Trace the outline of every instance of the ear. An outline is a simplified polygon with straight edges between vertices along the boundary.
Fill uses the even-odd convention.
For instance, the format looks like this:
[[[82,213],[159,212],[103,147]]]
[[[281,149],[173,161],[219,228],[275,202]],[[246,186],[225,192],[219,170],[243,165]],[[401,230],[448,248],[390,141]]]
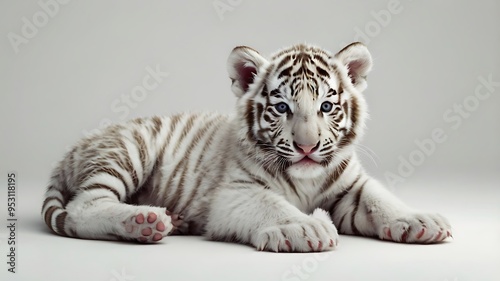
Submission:
[[[267,63],[267,60],[262,57],[258,52],[248,47],[244,46],[240,46],[233,49],[227,60],[227,68],[229,76],[232,81],[232,90],[237,97],[241,97],[245,93],[246,93],[249,87],[254,81],[254,79],[258,72],[261,66]]]
[[[344,65],[345,65],[348,71],[348,74],[354,87],[361,92],[367,88],[366,78],[367,74],[369,73],[372,67],[372,59],[370,54],[366,46],[359,42],[355,42],[345,47],[335,55],[336,58]]]

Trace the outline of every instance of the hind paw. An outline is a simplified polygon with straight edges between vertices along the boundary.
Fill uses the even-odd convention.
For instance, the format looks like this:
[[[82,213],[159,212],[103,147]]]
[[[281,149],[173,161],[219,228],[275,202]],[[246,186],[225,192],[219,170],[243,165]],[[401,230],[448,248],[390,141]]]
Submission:
[[[160,241],[164,237],[168,235],[174,228],[178,218],[175,219],[163,212],[158,212],[148,211],[146,212],[140,212],[137,214],[130,217],[122,223],[124,227],[125,237],[145,243],[152,243]]]

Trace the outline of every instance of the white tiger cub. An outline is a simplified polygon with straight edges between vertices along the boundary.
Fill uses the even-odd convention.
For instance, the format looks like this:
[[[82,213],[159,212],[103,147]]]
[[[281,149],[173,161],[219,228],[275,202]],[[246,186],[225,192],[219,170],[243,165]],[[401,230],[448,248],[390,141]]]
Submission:
[[[50,229],[60,235],[81,238],[157,242],[170,233],[204,235],[211,239],[251,244],[260,250],[304,252],[332,250],[338,245],[338,233],[371,236],[386,240],[411,243],[435,243],[451,237],[451,228],[447,220],[440,215],[417,212],[405,205],[364,172],[356,156],[355,147],[362,134],[367,113],[365,100],[361,93],[366,87],[366,77],[372,67],[372,59],[366,47],[360,43],[352,43],[334,55],[320,48],[301,44],[279,51],[268,60],[249,47],[235,47],[228,59],[228,70],[232,83],[232,90],[238,99],[234,117],[214,113],[182,114],[166,117],[142,118],[111,126],[102,132],[82,140],[65,157],[53,173],[42,209],[43,218]]]

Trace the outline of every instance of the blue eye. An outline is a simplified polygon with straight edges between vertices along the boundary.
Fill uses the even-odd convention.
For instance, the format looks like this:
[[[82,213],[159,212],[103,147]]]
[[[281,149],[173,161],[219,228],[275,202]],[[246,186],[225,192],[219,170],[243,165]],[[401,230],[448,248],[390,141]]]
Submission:
[[[280,113],[285,113],[289,110],[289,106],[284,102],[281,102],[274,105],[274,106],[276,110]]]
[[[326,101],[322,103],[320,108],[322,112],[326,113],[330,112],[333,108],[333,104],[330,102]]]

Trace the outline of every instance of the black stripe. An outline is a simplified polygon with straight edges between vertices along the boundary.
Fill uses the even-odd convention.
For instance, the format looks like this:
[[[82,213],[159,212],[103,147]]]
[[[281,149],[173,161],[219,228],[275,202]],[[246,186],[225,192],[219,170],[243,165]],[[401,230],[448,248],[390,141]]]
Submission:
[[[347,168],[348,167],[351,160],[351,158],[347,158],[347,159],[342,160],[338,166],[332,171],[326,181],[322,185],[320,193],[324,193],[328,191],[329,191],[332,186],[340,177]]]
[[[63,208],[65,208],[68,203],[72,201],[75,196],[75,193],[71,191],[70,192],[67,188],[63,188],[60,192],[63,197]]]
[[[47,225],[51,230],[55,232],[55,231],[51,223],[52,216],[55,210],[56,211],[58,209],[63,209],[61,208],[56,206],[52,206],[46,211],[45,216],[45,221]]]
[[[148,177],[145,181],[140,190],[130,196],[130,204],[139,204],[138,200],[140,196],[146,193],[159,193],[155,190],[158,186],[158,182],[153,182],[155,178],[162,179],[162,170],[160,167],[162,166],[165,149],[167,144],[165,142],[159,150],[156,156],[155,163]]]
[[[284,76],[289,77],[293,69],[293,65],[285,69],[280,72],[277,78],[279,79]]]
[[[254,175],[250,175],[253,181],[259,185],[260,185],[264,187],[266,186],[266,183],[263,181],[262,181],[255,176]]]
[[[66,168],[70,171],[68,171],[69,173],[68,178],[70,179],[74,178],[75,169],[74,168],[75,162],[74,158],[76,150],[76,148],[72,148],[74,149],[69,153],[68,166]]]
[[[144,173],[146,168],[147,146],[145,141],[141,135],[138,131],[134,131],[133,134],[133,136],[135,140],[137,145],[136,146],[138,150],[143,172]]]
[[[255,115],[253,103],[253,100],[249,99],[246,105],[245,116],[248,131],[247,134],[248,138],[255,141],[255,138],[253,134],[253,128],[255,120]]]
[[[66,218],[68,214],[65,210],[64,212],[60,213],[56,218],[56,232],[62,235],[67,236],[69,236],[68,235],[65,230],[65,226]]]
[[[119,167],[130,175],[132,179],[133,183],[131,183],[135,186],[129,186],[124,179],[121,174],[116,171],[112,175],[120,179],[124,185],[128,192],[133,192],[133,188],[136,186],[136,182],[134,180],[134,174],[135,176],[135,180],[138,180],[137,179],[136,175],[131,172],[134,172],[131,166],[127,162],[122,159],[121,154],[114,152],[109,152],[108,157],[108,161],[112,162],[118,165]],[[108,165],[108,163],[104,163],[106,164],[102,164],[102,166]],[[102,170],[102,168],[99,169],[103,172],[107,172]],[[115,174],[117,175],[119,176],[115,176]]]
[[[108,167],[99,167],[99,168],[91,173],[94,175],[95,175],[98,173],[106,173],[120,180],[122,183],[125,189],[126,198],[127,197],[134,192],[132,191],[134,190],[129,190],[134,188],[130,188],[121,174],[116,170],[112,168]]]
[[[339,231],[339,232],[344,233],[345,233],[345,230],[344,232],[342,226],[345,218],[347,214],[346,212],[342,217],[337,226],[337,227]]]
[[[330,74],[325,70],[322,68],[318,66],[316,66],[316,70],[320,76],[324,77],[328,79],[330,78]]]
[[[287,55],[289,56],[285,56],[279,63],[276,69],[277,70],[281,69],[281,68],[291,60],[291,56]]]
[[[176,166],[170,176],[166,184],[163,198],[163,202],[174,202],[177,204],[183,190],[184,186],[185,175],[189,166],[189,161],[194,147],[199,143],[201,139],[200,137],[209,129],[213,127],[213,124],[219,119],[215,118],[205,124],[203,128],[197,131],[195,136],[189,145],[186,150],[187,152],[183,157],[183,158]],[[184,168],[184,169],[176,189],[175,188],[173,201],[170,201],[168,197],[170,193],[168,189],[170,187],[174,191],[173,185],[173,181],[178,172],[180,168]]]
[[[187,121],[182,130],[181,134],[177,140],[176,141],[176,145],[174,150],[173,151],[173,155],[175,155],[177,151],[178,151],[180,146],[183,142],[184,138],[190,133],[193,126],[195,119],[199,116],[192,114],[194,115],[190,115]]]
[[[163,162],[163,159],[164,153],[169,145],[170,145],[170,141],[179,122],[183,116],[183,114],[176,114],[178,115],[174,115],[169,118],[170,121],[170,125],[168,133],[163,145],[157,157],[156,162],[151,173],[149,177],[145,182],[144,186],[148,186],[145,184],[149,184],[157,172],[162,173],[162,169],[160,168]],[[141,194],[136,194],[133,199],[137,201],[137,197]],[[156,186],[152,187],[156,189]],[[166,189],[165,192],[166,194]],[[165,193],[164,196],[166,195]]]
[[[182,114],[178,114],[171,117],[170,118],[170,124],[169,133],[167,136],[166,143],[169,144],[170,142],[170,140],[173,134],[173,132],[176,128],[177,125],[181,119],[181,118],[183,115]]]
[[[182,208],[179,213],[183,213],[185,209],[189,207],[192,203],[194,199],[198,193],[200,184],[203,179],[207,179],[206,174],[204,173],[199,173],[195,185],[192,189],[191,193],[189,195],[188,199]]]
[[[167,146],[171,144],[170,141],[172,137],[177,126],[177,125],[183,116],[182,114],[178,114],[171,117],[170,118],[170,126],[169,131],[167,135],[167,137],[165,141],[165,146]]]
[[[337,146],[339,149],[344,147],[352,143],[356,137],[356,133],[354,132],[358,125],[357,122],[358,122],[359,110],[359,106],[355,97],[351,101],[351,110],[348,110],[350,114],[349,113],[349,117],[350,119],[352,124],[350,129],[346,135],[340,140]]]
[[[267,86],[265,83],[262,88],[261,94],[264,98],[265,97],[269,94],[268,91]]]
[[[137,119],[133,119],[132,121],[137,124],[139,125],[143,125],[144,123],[144,119],[142,118],[135,118]]]
[[[179,170],[182,166],[183,162],[183,159],[181,159],[176,165],[174,169],[172,171],[167,182],[166,183],[164,187],[163,194],[162,198],[163,196],[162,202],[167,202],[169,196],[170,190],[173,190],[178,191],[176,190],[174,188],[173,181]]]
[[[340,202],[349,192],[359,180],[361,177],[361,175],[358,175],[358,176],[350,186],[342,191],[341,193],[335,196],[335,200],[333,202],[330,212],[332,215],[336,213],[336,211],[337,207]]]
[[[353,212],[352,210],[351,223],[351,228],[353,232],[355,235],[359,235],[361,234],[356,226],[355,222],[355,218],[359,208],[360,201],[363,188],[366,181],[358,188],[358,189],[355,195],[355,199],[354,204],[355,206]]]
[[[241,159],[237,159],[237,164],[239,169],[240,169],[256,183],[264,187],[266,186],[266,183],[258,178],[252,173],[248,170],[247,170],[243,164],[240,160]],[[264,169],[264,171],[268,173],[268,174],[272,176],[274,175],[270,174],[268,170]]]
[[[115,189],[107,185],[103,184],[93,184],[89,186],[83,188],[83,190],[91,190],[100,189],[107,190],[113,193],[120,202],[121,200],[120,195],[118,191]]]
[[[329,65],[320,55],[316,54],[313,57],[314,59],[318,61],[325,66],[329,66]]]
[[[300,198],[300,195],[299,195],[296,187],[288,175],[287,173],[285,176],[284,174],[284,179],[285,179],[287,183],[298,197]]]
[[[330,88],[327,93],[326,97],[330,97],[336,95],[337,95],[337,91],[333,90],[335,89]]]
[[[107,196],[99,196],[101,197],[96,197],[91,199],[91,200],[86,201],[86,203],[89,203],[97,201],[103,199],[109,199],[109,197]]]
[[[163,123],[161,118],[157,116],[153,116],[151,120],[153,122],[152,133],[152,138],[155,139],[161,130]]]
[[[260,103],[256,103],[255,105],[256,109],[256,118],[259,119],[260,119],[262,115],[264,110],[264,106]],[[259,121],[258,126],[259,124],[259,128],[261,128],[260,123]]]
[[[206,173],[199,173],[195,184],[186,202],[182,208],[180,212],[181,213],[187,208],[191,205],[194,199],[198,193],[200,184],[202,180],[206,178]],[[221,120],[220,116],[213,119],[213,124],[216,124],[211,128],[213,128],[208,136],[204,141],[204,145],[201,151],[206,151],[213,143],[212,141],[218,128],[219,128],[221,124],[220,120]],[[206,154],[202,153],[201,157],[199,157],[197,162],[194,168],[194,174],[198,171],[201,164]],[[206,130],[210,129],[207,125]]]
[[[184,183],[186,176],[187,171],[189,167],[188,163],[188,159],[187,158],[184,162],[182,174],[181,174],[177,188],[174,193],[172,198],[165,198],[168,200],[163,202],[167,202],[166,207],[171,211],[175,213],[177,211],[176,209],[180,199],[184,192]]]
[[[280,91],[279,88],[277,88],[275,89],[270,92],[270,96],[274,96],[278,97],[276,96],[280,95]]]
[[[52,197],[47,197],[44,201],[42,207],[42,211],[45,208],[49,201],[55,200],[59,202],[58,203],[62,206],[64,205],[63,201],[56,197],[50,196]]]
[[[126,171],[128,171],[132,178],[133,183],[134,187],[138,187],[139,183],[137,173],[134,167],[133,166],[131,159],[125,144],[123,140],[120,140],[119,145],[122,150],[122,154],[124,158],[124,162],[123,165]],[[122,162],[121,159],[120,162]]]
[[[218,122],[214,127],[214,128],[210,133],[210,134],[204,142],[204,147],[203,145],[202,151],[208,151],[206,150],[210,148],[208,147],[214,143],[212,142],[215,135],[218,130],[217,129],[221,126],[221,122]],[[206,154],[207,153],[203,153],[202,152],[201,157],[199,157],[194,169],[194,172],[197,172],[199,168],[199,167],[203,161]],[[220,121],[220,117],[215,120]]]
[[[228,183],[231,184],[237,184],[250,185],[255,184],[255,182],[246,180],[234,180]]]

